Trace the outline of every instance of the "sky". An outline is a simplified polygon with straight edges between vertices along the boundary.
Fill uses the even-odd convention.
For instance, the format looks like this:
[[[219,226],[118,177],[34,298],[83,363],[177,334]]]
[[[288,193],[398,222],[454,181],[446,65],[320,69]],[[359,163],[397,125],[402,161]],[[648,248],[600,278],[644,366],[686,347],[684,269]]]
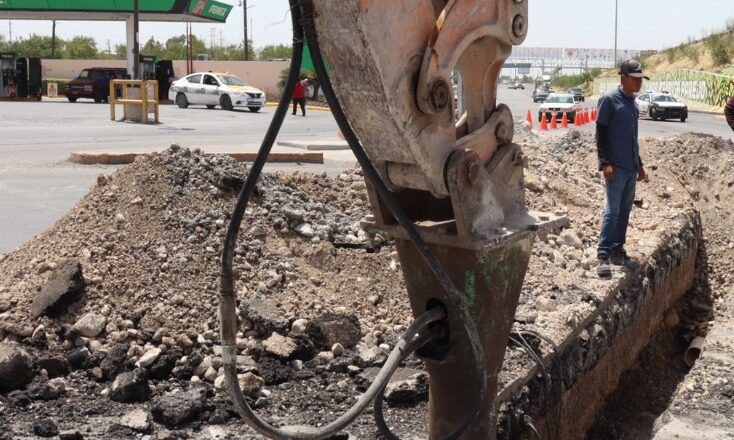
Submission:
[[[691,38],[701,38],[705,31],[721,30],[729,20],[734,20],[734,0],[596,0],[528,0],[530,9],[528,37],[523,45],[532,47],[595,48],[614,48],[614,17],[615,1],[619,4],[618,48],[623,49],[661,49],[679,44]],[[250,34],[256,48],[271,44],[291,44],[291,29],[287,0],[247,0],[249,20],[252,24]],[[65,39],[78,35],[94,36],[101,51],[125,42],[125,28],[122,22],[68,22],[57,22],[57,35]],[[243,37],[243,9],[236,0],[221,0],[234,5],[227,24],[193,24],[194,34],[208,43],[214,33],[216,44],[239,44]],[[0,32],[7,40],[12,26],[12,38],[26,37],[32,34],[51,35],[51,21],[16,21],[0,20]],[[141,23],[141,44],[153,36],[160,41],[185,33],[185,25],[181,23]]]

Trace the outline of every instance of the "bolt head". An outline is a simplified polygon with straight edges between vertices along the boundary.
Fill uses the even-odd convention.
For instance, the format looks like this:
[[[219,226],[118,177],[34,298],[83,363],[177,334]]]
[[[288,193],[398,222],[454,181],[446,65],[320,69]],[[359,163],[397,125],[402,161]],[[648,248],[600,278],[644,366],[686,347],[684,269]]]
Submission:
[[[438,80],[433,83],[431,88],[430,97],[431,101],[431,105],[436,112],[439,112],[447,108],[450,101],[450,94],[451,96],[450,88],[447,83],[443,80]]]

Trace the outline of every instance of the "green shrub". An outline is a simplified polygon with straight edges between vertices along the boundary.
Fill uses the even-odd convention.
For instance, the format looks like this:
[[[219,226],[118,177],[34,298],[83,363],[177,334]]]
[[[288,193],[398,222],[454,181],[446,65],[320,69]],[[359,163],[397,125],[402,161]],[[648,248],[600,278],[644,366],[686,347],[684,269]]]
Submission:
[[[578,75],[560,75],[555,77],[552,83],[557,89],[564,90],[573,87],[586,84],[591,82],[603,72],[600,68],[596,68]]]

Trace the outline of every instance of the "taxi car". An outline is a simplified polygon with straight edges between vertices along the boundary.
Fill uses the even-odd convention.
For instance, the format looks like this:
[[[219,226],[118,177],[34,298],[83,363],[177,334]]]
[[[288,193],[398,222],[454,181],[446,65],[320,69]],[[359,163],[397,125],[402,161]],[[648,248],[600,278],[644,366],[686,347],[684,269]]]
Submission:
[[[569,122],[574,122],[576,114],[580,109],[580,104],[575,100],[573,95],[568,93],[551,93],[540,106],[538,116],[538,120],[541,120],[543,115],[545,115],[548,122],[552,117],[555,114],[558,120],[562,119],[564,112]]]
[[[202,72],[188,75],[172,83],[169,92],[169,99],[177,104],[179,108],[186,108],[192,105],[203,105],[211,109],[219,106],[225,110],[232,110],[236,107],[248,108],[252,112],[257,112],[266,105],[266,96],[264,92],[254,87],[250,86],[244,81],[235,75],[228,73]]]
[[[687,105],[678,101],[670,93],[663,93],[647,92],[636,97],[636,102],[638,107],[640,116],[648,116],[654,120],[678,119],[685,124],[688,115],[688,109]]]

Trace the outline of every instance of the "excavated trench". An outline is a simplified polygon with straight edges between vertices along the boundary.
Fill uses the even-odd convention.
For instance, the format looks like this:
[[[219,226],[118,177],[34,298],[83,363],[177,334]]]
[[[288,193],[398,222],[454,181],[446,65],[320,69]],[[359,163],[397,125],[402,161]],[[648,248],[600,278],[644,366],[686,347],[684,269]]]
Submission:
[[[683,359],[687,346],[682,334],[710,318],[711,293],[706,282],[706,257],[700,215],[690,216],[690,221],[665,242],[638,271],[622,279],[591,316],[584,321],[537,366],[504,387],[498,396],[501,410],[498,427],[498,439],[541,439],[640,440],[652,438],[653,423],[667,407],[678,384],[682,381],[689,369]]]

